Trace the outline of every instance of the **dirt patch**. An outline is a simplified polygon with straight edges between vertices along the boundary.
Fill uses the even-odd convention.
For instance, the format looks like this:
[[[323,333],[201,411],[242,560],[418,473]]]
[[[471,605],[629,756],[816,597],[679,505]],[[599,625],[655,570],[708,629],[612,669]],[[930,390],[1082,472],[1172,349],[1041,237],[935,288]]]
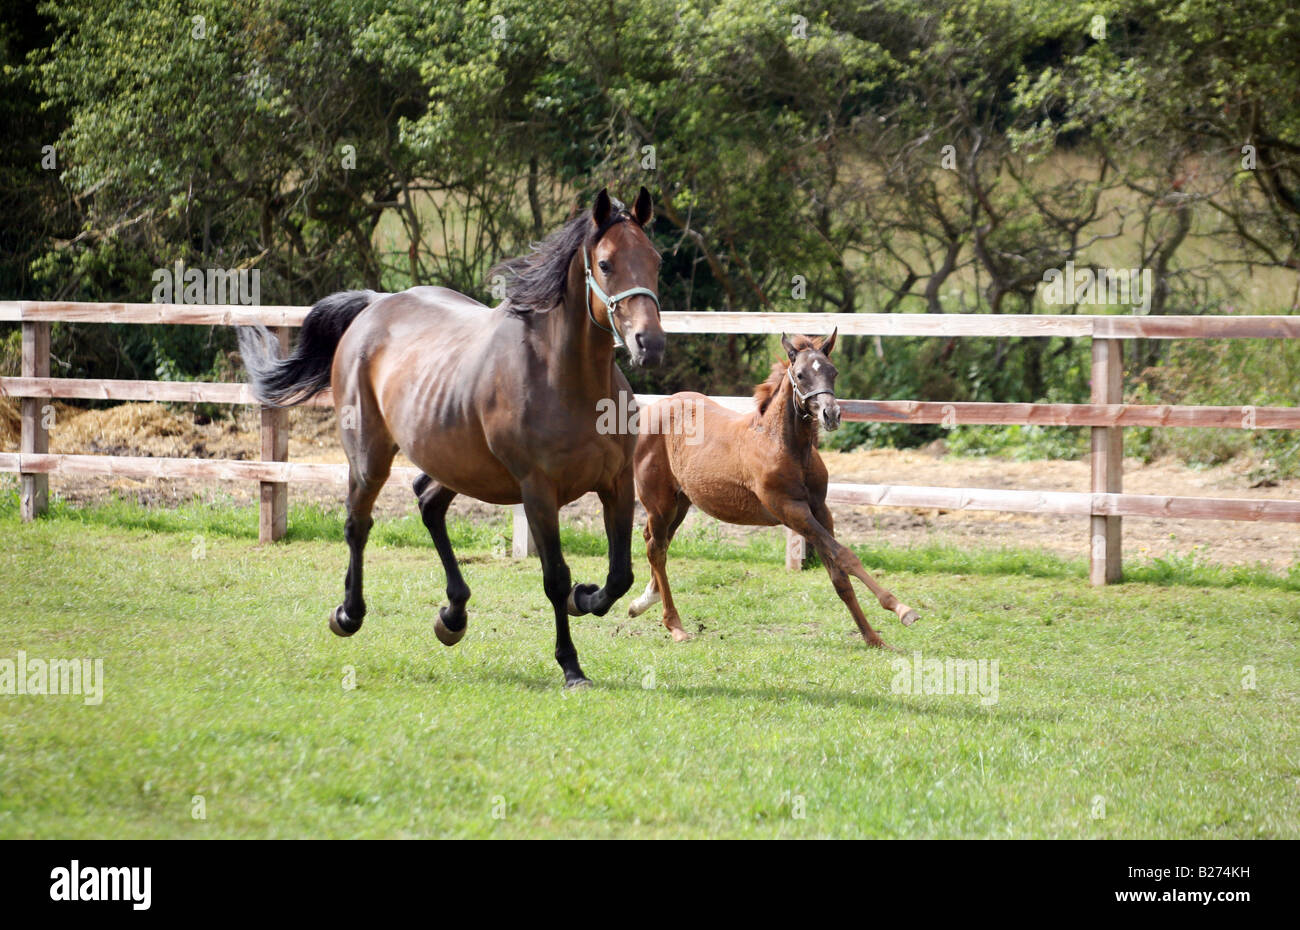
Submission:
[[[234,419],[198,420],[188,409],[159,404],[124,404],[102,410],[86,410],[55,404],[55,424],[51,432],[51,452],[248,459],[259,458],[259,412],[242,408]],[[933,541],[959,545],[1035,548],[1074,558],[1086,556],[1089,527],[1087,518],[993,513],[841,506],[836,509],[837,535],[851,542],[885,541],[904,546]],[[824,454],[833,482],[1074,491],[1087,491],[1090,471],[1086,461],[1015,461],[958,458],[933,450],[874,450]],[[1125,555],[1140,559],[1190,553],[1221,564],[1265,564],[1282,570],[1300,558],[1300,524],[1126,518],[1124,527]],[[1300,481],[1288,480],[1267,488],[1252,488],[1251,460],[1198,470],[1172,461],[1149,463],[1125,461],[1125,490],[1129,493],[1300,500]],[[113,492],[162,507],[191,499],[236,503],[256,502],[258,486],[244,482],[146,481],[51,476],[51,490],[75,502],[94,502]],[[337,439],[333,410],[297,407],[290,411],[290,460],[339,464],[345,460]],[[402,482],[390,482],[376,505],[380,516],[414,512],[413,494]],[[336,506],[344,498],[340,485],[293,485],[291,499]],[[0,449],[16,452],[18,444],[16,404],[0,397]],[[564,520],[594,529],[601,527],[598,503],[591,495],[565,509]],[[500,518],[503,509],[461,498],[453,504],[453,513],[475,519]],[[694,510],[685,527],[706,525],[736,539],[751,534],[751,529],[722,527]],[[396,465],[411,464],[400,455]]]

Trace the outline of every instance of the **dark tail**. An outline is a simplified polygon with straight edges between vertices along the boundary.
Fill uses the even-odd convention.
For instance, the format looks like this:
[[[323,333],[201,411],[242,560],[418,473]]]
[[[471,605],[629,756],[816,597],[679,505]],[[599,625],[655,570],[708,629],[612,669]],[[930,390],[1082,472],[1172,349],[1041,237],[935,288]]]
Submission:
[[[238,327],[238,339],[242,358],[249,375],[253,394],[263,404],[284,407],[303,403],[330,386],[333,357],[339,342],[349,325],[380,294],[368,290],[337,292],[317,302],[303,321],[296,347],[288,357],[279,357],[279,339],[263,326]]]

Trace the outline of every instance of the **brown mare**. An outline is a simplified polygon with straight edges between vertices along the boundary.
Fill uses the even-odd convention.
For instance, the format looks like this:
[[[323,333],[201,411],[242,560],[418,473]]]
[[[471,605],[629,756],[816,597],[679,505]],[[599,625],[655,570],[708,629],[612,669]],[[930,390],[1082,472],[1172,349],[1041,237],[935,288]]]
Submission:
[[[274,337],[260,326],[240,330],[241,349],[258,400],[279,406],[299,404],[331,385],[350,473],[345,536],[350,552],[343,603],[329,614],[330,630],[343,637],[356,633],[367,610],[362,594],[362,563],[374,504],[399,449],[423,472],[414,483],[420,511],[446,572],[448,605],[440,609],[434,626],[439,641],[451,647],[467,631],[466,603],[470,595],[451,547],[444,517],[453,498],[460,493],[494,504],[522,504],[541,560],[545,592],[555,612],[556,654],[568,687],[587,685],[570,635],[568,615],[605,614],[632,585],[631,538],[635,502],[633,477],[634,433],[604,434],[597,429],[598,406],[632,390],[615,362],[615,341],[627,344],[635,365],[658,365],[665,348],[656,289],[660,256],[642,228],[653,218],[650,195],[643,187],[630,213],[601,190],[590,213],[583,212],[524,256],[497,267],[507,277],[507,299],[492,309],[448,288],[416,287],[399,293],[345,292],[320,300],[306,317],[294,354],[280,359]],[[609,547],[609,567],[604,587],[573,584],[560,547],[558,508],[593,490],[600,496]]]
[[[829,475],[816,447],[818,423],[829,431],[839,427],[840,410],[833,392],[837,371],[829,360],[836,336],[834,331],[822,342],[803,336],[781,339],[789,360],[775,363],[769,378],[755,389],[756,412],[736,413],[695,392],[675,394],[641,411],[635,469],[638,495],[648,514],[644,533],[653,579],[628,612],[636,617],[662,598],[664,624],[677,642],[691,637],[683,628],[668,585],[665,565],[669,544],[692,503],[720,521],[745,525],[784,525],[804,536],[824,562],[838,596],[843,600],[867,643],[880,648],[886,645],[869,624],[857,600],[849,575],[862,579],[884,609],[894,612],[906,626],[915,622],[918,614],[877,583],[850,550],[835,541],[832,516],[825,502]]]

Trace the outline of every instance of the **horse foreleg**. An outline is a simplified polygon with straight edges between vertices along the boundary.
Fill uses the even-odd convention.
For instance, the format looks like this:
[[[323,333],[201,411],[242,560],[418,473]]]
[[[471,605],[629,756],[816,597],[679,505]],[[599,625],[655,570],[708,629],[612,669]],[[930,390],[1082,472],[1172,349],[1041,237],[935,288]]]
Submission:
[[[417,496],[422,520],[429,532],[444,569],[448,605],[440,608],[434,624],[435,634],[444,645],[453,646],[463,638],[467,628],[467,616],[465,607],[471,592],[462,575],[448,536],[446,525],[446,512],[457,493],[434,481],[429,475],[422,474],[413,481],[413,489]]]
[[[553,486],[544,478],[530,478],[521,481],[522,501],[530,531],[537,548],[543,571],[544,590],[553,607],[555,616],[556,638],[555,658],[563,670],[567,689],[591,685],[579,666],[577,654],[570,635],[568,607],[572,590],[570,570],[564,560],[560,543],[557,497]]]

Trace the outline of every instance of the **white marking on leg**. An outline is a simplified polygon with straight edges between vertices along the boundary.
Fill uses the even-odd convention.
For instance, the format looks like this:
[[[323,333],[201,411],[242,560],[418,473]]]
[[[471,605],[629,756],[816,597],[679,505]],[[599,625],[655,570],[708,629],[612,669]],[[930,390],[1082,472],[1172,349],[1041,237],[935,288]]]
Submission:
[[[642,595],[636,599],[629,609],[629,616],[634,617],[638,616],[650,607],[661,601],[661,595],[656,589],[654,581],[651,579]]]

